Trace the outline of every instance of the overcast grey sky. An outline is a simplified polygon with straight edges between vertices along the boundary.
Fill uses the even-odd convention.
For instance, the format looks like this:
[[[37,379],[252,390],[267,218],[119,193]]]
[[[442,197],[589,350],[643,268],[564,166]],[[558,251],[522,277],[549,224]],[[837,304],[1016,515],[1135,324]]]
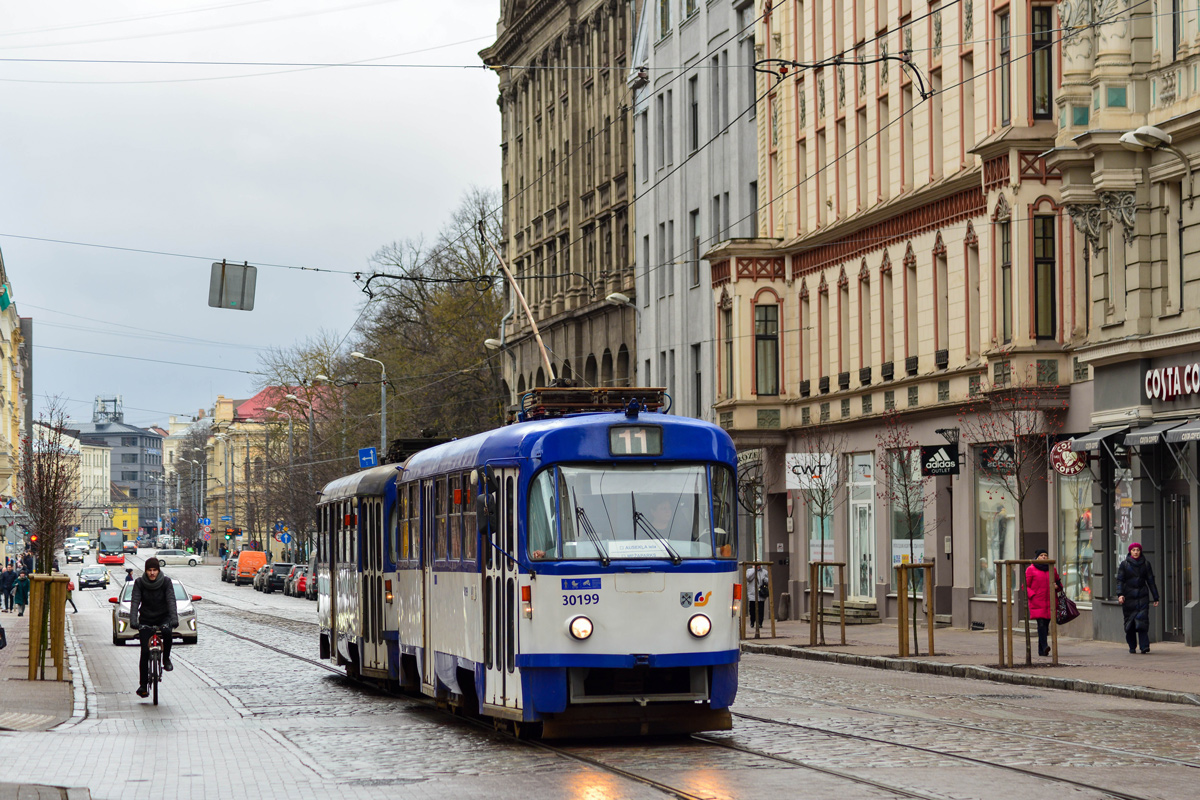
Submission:
[[[374,63],[479,64],[477,54],[494,36],[500,0],[159,0],[22,2],[0,0],[0,242],[18,311],[34,319],[37,411],[51,394],[67,399],[72,418],[89,419],[95,394],[123,394],[127,421],[143,426],[210,406],[218,394],[246,398],[253,390],[255,376],[205,367],[255,371],[260,348],[290,344],[322,329],[346,333],[365,299],[349,275],[259,267],[255,311],[238,312],[207,307],[209,264],[217,259],[355,271],[385,242],[437,232],[468,185],[499,185],[499,123],[496,76],[485,69],[322,68],[105,64],[102,60],[169,60],[340,63],[394,56]],[[200,256],[179,258],[15,238],[34,237]],[[49,349],[61,348],[201,365],[192,368]],[[27,63],[4,59],[76,59],[94,63]]]

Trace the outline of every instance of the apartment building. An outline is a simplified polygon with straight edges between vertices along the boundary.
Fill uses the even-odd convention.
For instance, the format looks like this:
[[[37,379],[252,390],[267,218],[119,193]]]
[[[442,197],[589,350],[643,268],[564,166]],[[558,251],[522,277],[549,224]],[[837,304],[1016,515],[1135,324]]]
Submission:
[[[629,84],[634,96],[634,174],[639,318],[637,328],[637,360],[641,384],[666,387],[672,399],[671,412],[715,422],[715,358],[709,265],[702,255],[718,243],[733,236],[748,237],[755,235],[757,181],[754,58],[755,13],[753,0],[682,1],[645,3],[638,19]]]
[[[32,334],[32,320],[20,318],[13,300],[13,289],[0,252],[0,496],[12,497],[17,494],[16,475],[19,468],[21,440],[31,434],[28,407],[30,371],[30,349],[25,333]]]
[[[779,3],[755,3],[757,74],[758,236],[725,240],[704,255],[712,264],[712,310],[716,331],[717,418],[742,449],[762,454],[766,493],[762,540],[746,546],[775,561],[772,578],[793,597],[792,614],[801,611],[810,557],[822,552],[847,565],[847,594],[885,616],[895,616],[895,563],[911,550],[934,561],[934,610],[960,626],[996,623],[994,562],[1046,545],[1072,579],[1068,589],[1085,609],[1090,604],[1090,507],[1078,500],[1081,478],[1049,472],[1026,499],[1024,522],[998,474],[1004,465],[986,456],[1004,445],[967,436],[977,409],[987,409],[1026,384],[1054,406],[1037,417],[1062,436],[1089,431],[1092,399],[1089,369],[1072,354],[1088,334],[1089,307],[1085,249],[1061,203],[1062,174],[1045,156],[1055,145],[1065,88],[1054,3],[807,0]],[[946,445],[960,437],[959,474],[931,478],[923,484],[922,521],[903,525],[880,480],[890,454],[880,441],[892,419],[900,419],[917,445]],[[837,462],[846,477],[830,519],[815,514],[786,476],[785,464],[803,464],[813,429],[835,431],[845,444]]]
[[[1197,443],[1200,437],[1200,210],[1196,209],[1192,174],[1200,148],[1200,38],[1197,9],[1178,4],[1105,7],[1073,0],[1058,5],[1063,24],[1080,29],[1062,43],[1062,80],[1058,136],[1047,166],[1062,175],[1061,200],[1076,226],[1087,272],[1077,292],[1089,315],[1088,338],[1075,351],[1094,376],[1090,435],[1076,440],[1075,449],[1093,456],[1088,482],[1093,490],[1095,529],[1091,580],[1096,637],[1119,641],[1124,638],[1115,574],[1131,543],[1140,542],[1156,573],[1163,606],[1151,615],[1151,637],[1200,645],[1200,550],[1197,532]]]
[[[630,131],[632,101],[626,82],[633,14],[639,4],[628,0],[543,0],[529,3],[502,3],[496,41],[479,55],[498,75],[502,130],[503,252],[530,306],[549,355],[545,364],[529,321],[507,284],[513,311],[501,324],[500,338],[507,353],[505,388],[516,396],[559,377],[580,386],[627,385],[635,370],[636,313],[623,298],[635,297],[630,209],[632,194]]]

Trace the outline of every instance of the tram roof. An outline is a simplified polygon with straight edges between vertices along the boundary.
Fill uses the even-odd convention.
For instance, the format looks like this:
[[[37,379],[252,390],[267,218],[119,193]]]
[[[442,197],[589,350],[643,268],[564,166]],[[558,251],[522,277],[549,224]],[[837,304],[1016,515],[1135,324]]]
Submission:
[[[656,425],[677,432],[670,446],[670,458],[680,459],[736,461],[736,453],[732,440],[725,431],[708,422],[691,418],[658,413],[644,413],[632,419],[619,412],[599,412],[517,423],[430,448],[414,454],[404,463],[403,480],[417,479],[446,472],[465,471],[487,463],[531,459],[536,462],[587,459],[610,460],[607,430],[614,425]],[[661,456],[620,458],[632,462],[662,460]]]
[[[398,474],[398,465],[391,464],[372,468],[339,478],[326,485],[322,491],[320,502],[328,502],[363,495],[379,495]]]

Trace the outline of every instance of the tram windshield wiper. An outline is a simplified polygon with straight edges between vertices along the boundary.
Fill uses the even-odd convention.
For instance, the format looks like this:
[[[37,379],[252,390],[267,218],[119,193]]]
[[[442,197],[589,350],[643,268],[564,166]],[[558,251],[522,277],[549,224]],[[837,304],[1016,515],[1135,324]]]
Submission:
[[[668,552],[674,565],[680,565],[683,559],[671,546],[667,537],[660,533],[654,525],[650,522],[646,516],[637,511],[633,492],[631,492],[631,503],[633,508],[634,536],[639,528],[644,532],[661,543]]]
[[[610,565],[611,559],[603,545],[601,538],[590,521],[584,508],[576,504],[574,507],[576,520],[579,527],[593,544],[596,548],[601,558],[601,564],[606,567]],[[572,502],[575,500],[574,493],[572,493]]]

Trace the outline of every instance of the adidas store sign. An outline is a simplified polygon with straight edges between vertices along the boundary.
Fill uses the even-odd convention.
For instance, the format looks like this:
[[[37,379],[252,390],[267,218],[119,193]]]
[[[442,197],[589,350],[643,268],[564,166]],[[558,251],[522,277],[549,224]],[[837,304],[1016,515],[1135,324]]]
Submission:
[[[958,452],[958,445],[952,445],[925,446],[921,446],[921,463],[922,475],[926,476],[959,475]]]

